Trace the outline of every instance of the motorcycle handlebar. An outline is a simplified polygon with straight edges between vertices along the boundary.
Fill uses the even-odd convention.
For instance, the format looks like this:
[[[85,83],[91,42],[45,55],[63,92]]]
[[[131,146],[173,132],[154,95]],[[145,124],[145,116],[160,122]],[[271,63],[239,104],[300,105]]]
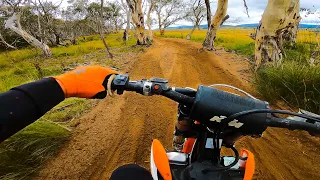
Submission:
[[[161,95],[173,100],[177,102],[188,106],[192,106],[194,102],[194,98],[180,93],[172,90],[168,90],[170,91],[164,91]]]
[[[267,120],[267,124],[269,127],[273,127],[284,128],[291,130],[303,130],[307,131],[311,134],[319,134],[320,132],[320,125],[317,123],[314,124],[302,121],[288,119],[284,118],[273,117]]]
[[[314,124],[306,122],[280,118],[276,117],[271,117],[270,114],[272,110],[268,113],[268,106],[265,102],[257,100],[245,99],[242,97],[222,91],[214,90],[210,90],[209,87],[199,86],[198,91],[188,88],[170,88],[168,85],[168,81],[164,79],[154,78],[149,80],[143,79],[139,81],[129,81],[129,75],[117,75],[115,79],[112,81],[111,88],[112,90],[116,90],[118,94],[122,94],[125,91],[133,91],[146,96],[161,95],[173,100],[181,104],[188,106],[192,111],[190,115],[190,119],[201,120],[198,118],[208,119],[202,123],[208,123],[210,118],[217,116],[225,116],[229,117],[237,113],[240,113],[249,110],[259,109],[258,107],[265,109],[265,115],[262,116],[252,113],[252,115],[237,119],[245,125],[240,128],[243,134],[258,134],[263,132],[268,127],[273,127],[286,128],[291,130],[298,129],[307,131],[311,134],[316,133],[314,134],[320,133],[320,123],[316,123]]]
[[[164,79],[154,78],[150,80],[142,79],[144,80],[136,81],[129,81],[129,77],[126,75],[117,75],[115,79],[113,80],[111,89],[116,90],[117,90],[118,95],[123,93],[123,91],[133,91],[146,96],[159,95],[161,95],[177,102],[185,105],[192,106],[192,105],[194,101],[194,97],[193,97],[188,96],[196,93],[196,91],[190,89],[180,88],[172,88],[168,87],[167,83],[169,83]]]

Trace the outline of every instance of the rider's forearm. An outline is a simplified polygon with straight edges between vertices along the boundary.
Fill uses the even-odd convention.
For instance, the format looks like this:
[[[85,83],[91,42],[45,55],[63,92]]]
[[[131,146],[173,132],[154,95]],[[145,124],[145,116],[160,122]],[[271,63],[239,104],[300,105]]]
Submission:
[[[44,79],[30,83],[14,88],[7,92],[0,94],[0,143],[9,137],[25,127],[35,121],[60,102],[64,100],[64,93],[63,91],[55,79],[51,78],[46,78]]]

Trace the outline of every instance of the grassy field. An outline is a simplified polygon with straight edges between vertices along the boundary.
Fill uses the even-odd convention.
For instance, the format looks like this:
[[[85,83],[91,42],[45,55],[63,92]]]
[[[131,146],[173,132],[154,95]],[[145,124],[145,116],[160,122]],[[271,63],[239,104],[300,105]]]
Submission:
[[[259,93],[267,99],[267,100],[272,102],[280,100],[284,101],[289,105],[293,107],[298,107],[320,114],[320,58],[319,54],[320,50],[316,42],[316,33],[307,29],[300,29],[298,33],[297,42],[294,46],[285,46],[284,50],[286,54],[286,57],[282,65],[275,67],[271,65],[261,69],[257,73],[255,77],[255,85]],[[248,36],[255,31],[253,29],[227,28],[223,28],[218,31],[215,43],[216,48],[222,47],[228,51],[234,52],[246,56],[253,61],[254,51],[254,41]],[[190,31],[188,28],[183,30],[168,30],[163,37],[178,38],[185,38]],[[204,41],[206,34],[206,30],[196,30],[190,40],[202,43]],[[154,35],[160,36],[159,31]]]
[[[69,98],[62,102],[57,106],[46,114],[39,120],[0,144],[0,179],[24,179],[29,177],[40,168],[43,162],[54,154],[68,138],[73,127],[77,126],[79,117],[97,103],[97,100],[89,100],[73,98]],[[98,35],[78,38],[78,44],[65,47],[58,47],[52,48],[53,54],[52,58],[41,59],[39,50],[28,48],[19,50],[3,52],[0,53],[0,92],[3,92],[21,84],[33,81],[44,77],[57,75],[80,65],[95,64],[118,68],[117,61],[111,60],[107,55],[104,47]],[[107,42],[116,58],[127,52],[140,52],[143,48],[133,46],[136,42],[135,38],[130,38],[126,45],[122,41],[122,33],[117,34],[111,34],[106,37]]]
[[[223,28],[218,31],[216,40],[215,41],[215,45],[219,47],[223,47],[227,50],[233,50],[243,55],[254,56],[254,41],[249,37],[250,33],[254,33],[254,28]],[[316,43],[316,33],[304,29],[299,31],[297,39],[297,43]],[[159,32],[155,32],[155,36],[161,37],[176,38],[180,38],[185,39],[191,30],[187,29],[181,30],[167,30],[162,37]],[[202,43],[205,39],[207,30],[202,29],[200,30],[195,30],[191,38],[192,41],[198,42]]]
[[[253,29],[231,29],[227,28],[229,29],[220,29],[217,34],[217,37],[215,41],[215,45],[219,47],[223,47],[227,49],[228,50],[237,50],[242,52],[242,54],[249,55],[253,55],[253,51],[251,49],[255,48],[254,47],[254,42],[249,36],[250,32],[254,32]],[[179,38],[186,39],[186,37],[190,31],[191,30],[185,29],[183,30],[170,30],[166,31],[164,36],[162,37]],[[201,29],[203,30],[195,30],[192,36],[191,35],[191,40],[194,41],[202,43],[204,40],[206,36],[206,30]],[[156,32],[155,34],[156,36],[160,36],[160,32]]]

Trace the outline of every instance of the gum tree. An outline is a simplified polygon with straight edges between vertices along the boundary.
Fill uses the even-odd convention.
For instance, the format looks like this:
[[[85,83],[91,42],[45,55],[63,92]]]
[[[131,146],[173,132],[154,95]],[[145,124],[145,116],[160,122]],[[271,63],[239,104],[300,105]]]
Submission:
[[[131,19],[131,15],[130,10],[127,4],[127,3],[124,2],[124,0],[121,0],[121,2],[122,8],[126,15],[126,27],[124,32],[123,39],[124,41],[128,41],[129,37],[130,25]]]
[[[42,50],[42,52],[43,56],[47,57],[52,55],[52,52],[48,45],[43,41],[38,39],[29,33],[21,24],[21,15],[22,15],[24,11],[28,11],[30,6],[30,3],[23,3],[20,1],[1,1],[0,6],[1,15],[5,14],[7,19],[5,20],[4,27],[5,29],[9,29],[13,32],[14,32],[20,36],[27,42],[31,45]],[[3,37],[0,39],[5,42]]]
[[[108,30],[105,26],[105,19],[107,15],[106,16],[108,9],[109,8],[104,6],[104,1],[102,0],[100,2],[100,4],[96,3],[92,3],[86,8],[87,10],[87,14],[88,24],[92,29],[93,30],[100,35],[100,38],[104,45],[108,54],[111,59],[113,58],[113,54],[111,53],[110,49],[105,40],[105,36],[104,35]]]
[[[156,4],[159,0],[149,0],[148,2],[149,6],[147,14],[147,23],[148,29],[147,40],[151,42],[152,42],[153,38],[153,33],[151,27],[151,20],[152,22],[151,15],[152,11],[153,11]]]
[[[201,1],[203,0],[191,0],[190,2],[189,13],[187,17],[187,21],[188,20],[193,23],[194,23],[194,25],[191,31],[187,36],[187,37],[185,38],[190,39],[193,33],[197,26],[199,30],[200,28],[200,24],[203,20],[206,14],[205,9],[205,4]]]
[[[263,14],[259,25],[256,30],[255,41],[255,66],[256,70],[263,64],[268,62],[272,62],[275,64],[281,63],[284,53],[282,49],[283,43],[284,41],[295,42],[296,37],[299,23],[301,19],[299,12],[300,10],[300,0],[280,0],[282,1],[274,0],[269,0],[266,8]]]
[[[180,0],[160,0],[155,6],[155,11],[158,18],[158,24],[159,30],[161,35],[164,35],[165,29],[170,26],[183,19],[187,16],[187,13],[184,13],[185,11],[183,2]]]
[[[144,14],[142,8],[142,0],[126,0],[131,12],[132,20],[135,25],[135,29],[137,38],[137,45],[146,45],[147,43],[147,39],[145,27],[144,22]]]
[[[20,13],[14,13],[10,18],[6,20],[5,24],[5,28],[13,31],[20,35],[26,41],[31,45],[35,47],[40,48],[42,51],[43,55],[47,57],[52,55],[52,52],[50,48],[45,43],[40,41],[34,37],[22,28],[20,21]]]
[[[214,41],[216,37],[216,34],[217,32],[224,20],[224,17],[226,17],[228,4],[228,0],[218,0],[217,10],[216,10],[215,14],[212,19],[209,26],[206,37],[202,45],[203,45],[203,48],[210,51],[210,50],[214,50]],[[210,8],[210,5],[209,6]]]
[[[209,0],[205,0],[206,7],[207,9],[207,13],[208,29],[207,34],[205,40],[202,45],[203,45],[203,49],[210,50],[208,51],[215,50],[214,45],[214,41],[216,37],[216,34],[221,25],[229,18],[229,15],[225,14],[227,13],[228,4],[228,0],[218,0],[218,3],[217,8],[215,14],[212,19],[208,16],[211,14],[210,6],[210,2]],[[244,6],[245,7],[247,16],[249,17],[248,8],[246,2],[246,0],[243,0]],[[209,22],[210,20],[210,24]]]

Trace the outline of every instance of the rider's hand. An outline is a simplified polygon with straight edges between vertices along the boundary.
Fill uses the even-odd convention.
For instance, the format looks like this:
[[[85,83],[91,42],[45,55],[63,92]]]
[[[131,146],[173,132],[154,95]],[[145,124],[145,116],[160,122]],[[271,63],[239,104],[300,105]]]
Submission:
[[[107,93],[105,87],[103,86],[107,84],[108,77],[113,74],[118,74],[116,71],[102,67],[96,66],[89,66],[85,67],[79,67],[72,71],[58,76],[54,77],[61,87],[64,92],[66,98],[70,97],[93,98],[102,98],[106,97]]]

